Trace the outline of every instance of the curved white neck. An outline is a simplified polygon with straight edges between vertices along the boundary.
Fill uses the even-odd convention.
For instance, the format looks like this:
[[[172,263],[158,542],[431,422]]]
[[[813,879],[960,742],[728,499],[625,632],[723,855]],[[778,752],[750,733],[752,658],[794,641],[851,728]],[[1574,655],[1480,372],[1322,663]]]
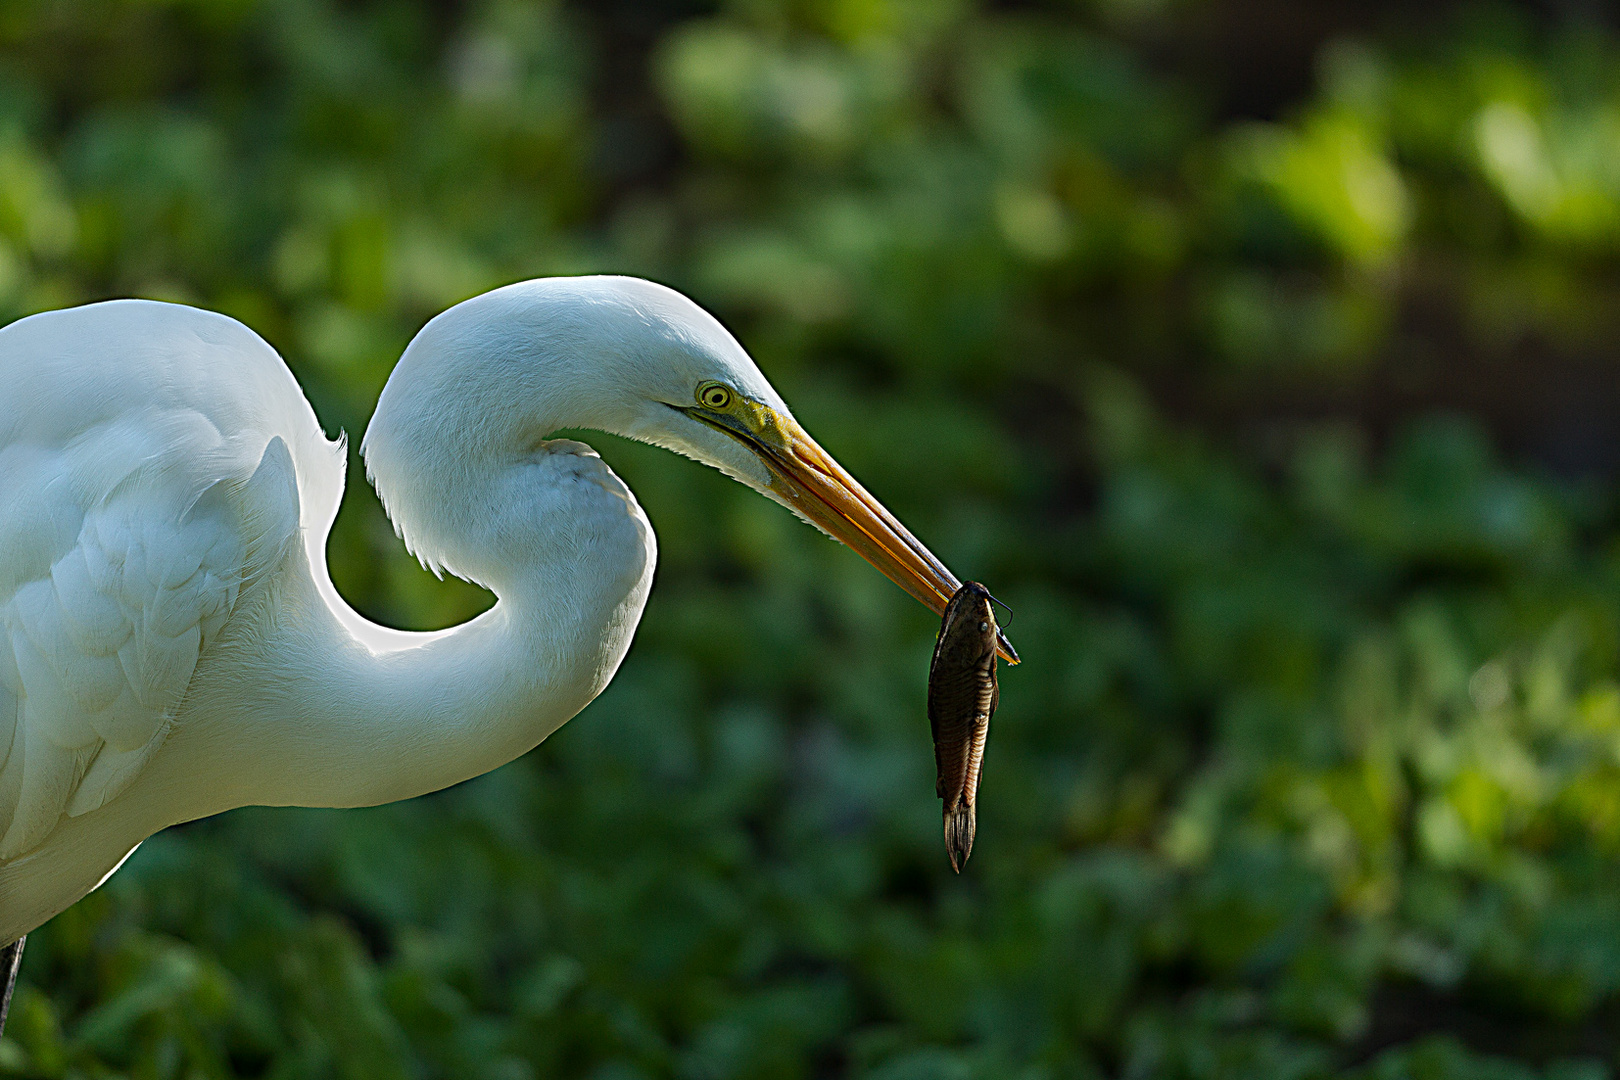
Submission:
[[[526,753],[592,700],[610,680],[627,651],[650,589],[656,550],[650,525],[624,484],[581,443],[548,443],[520,467],[507,511],[485,531],[492,565],[502,565],[495,608],[462,625],[433,633],[407,633],[372,624],[350,608],[333,588],[322,561],[297,550],[242,620],[243,632],[221,641],[194,685],[193,722],[214,718],[229,724],[229,737],[214,740],[209,769],[220,777],[201,813],[246,804],[326,806],[370,805],[422,794],[477,776]]]

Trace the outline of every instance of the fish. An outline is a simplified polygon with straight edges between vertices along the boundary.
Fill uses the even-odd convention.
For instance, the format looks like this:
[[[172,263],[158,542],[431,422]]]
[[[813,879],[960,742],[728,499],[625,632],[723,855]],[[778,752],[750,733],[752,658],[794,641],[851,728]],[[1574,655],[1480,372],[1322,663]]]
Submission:
[[[938,795],[943,801],[945,845],[954,871],[960,873],[971,851],[976,829],[976,800],[990,720],[1000,702],[997,675],[998,626],[991,608],[992,596],[982,584],[968,581],[953,595],[945,610],[930,668],[927,707],[935,750]]]

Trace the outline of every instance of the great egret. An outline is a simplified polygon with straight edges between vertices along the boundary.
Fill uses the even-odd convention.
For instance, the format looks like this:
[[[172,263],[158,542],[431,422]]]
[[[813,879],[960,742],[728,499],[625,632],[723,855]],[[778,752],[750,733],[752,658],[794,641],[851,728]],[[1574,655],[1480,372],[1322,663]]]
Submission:
[[[102,883],[142,840],[164,827],[244,805],[365,806],[415,796],[482,774],[530,750],[600,693],[624,658],[651,587],[656,551],[653,529],[632,493],[586,444],[547,437],[562,427],[601,430],[669,448],[722,470],[845,543],[938,614],[960,582],[804,431],[740,345],[713,317],[676,291],[635,278],[603,276],[524,281],[470,299],[433,318],[410,343],[383,390],[362,446],[367,468],[404,543],[426,566],[483,584],[499,598],[489,612],[446,631],[409,634],[370,623],[342,601],[327,574],[325,547],[344,483],[344,448],[326,439],[306,398],[275,350],[244,325],[224,315],[167,303],[126,299],[33,315],[0,331],[0,744],[0,944],[16,940]]]

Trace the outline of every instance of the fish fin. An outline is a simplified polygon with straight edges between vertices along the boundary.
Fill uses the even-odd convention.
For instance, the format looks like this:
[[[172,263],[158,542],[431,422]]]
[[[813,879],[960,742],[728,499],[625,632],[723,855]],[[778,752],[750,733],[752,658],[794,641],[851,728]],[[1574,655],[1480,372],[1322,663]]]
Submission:
[[[944,816],[944,838],[954,872],[960,873],[971,852],[976,829],[976,814],[972,804],[960,800],[956,806],[947,810]]]

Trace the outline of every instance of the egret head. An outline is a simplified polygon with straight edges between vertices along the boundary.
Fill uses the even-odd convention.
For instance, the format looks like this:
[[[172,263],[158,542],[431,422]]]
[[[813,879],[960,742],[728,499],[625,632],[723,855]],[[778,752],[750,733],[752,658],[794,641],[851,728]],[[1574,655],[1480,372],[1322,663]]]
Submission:
[[[779,503],[849,547],[935,612],[941,613],[961,582],[805,432],[740,344],[712,315],[678,292],[642,279],[612,276],[539,279],[510,285],[460,303],[429,322],[410,344],[381,397],[364,445],[368,466],[388,502],[389,473],[421,473],[391,418],[413,414],[418,431],[425,413],[430,424],[449,425],[469,444],[504,457],[528,453],[554,432],[568,427],[600,430],[664,447],[713,466]],[[479,468],[478,452],[461,457],[462,469]],[[1002,653],[1016,663],[1016,654],[1003,639]]]

